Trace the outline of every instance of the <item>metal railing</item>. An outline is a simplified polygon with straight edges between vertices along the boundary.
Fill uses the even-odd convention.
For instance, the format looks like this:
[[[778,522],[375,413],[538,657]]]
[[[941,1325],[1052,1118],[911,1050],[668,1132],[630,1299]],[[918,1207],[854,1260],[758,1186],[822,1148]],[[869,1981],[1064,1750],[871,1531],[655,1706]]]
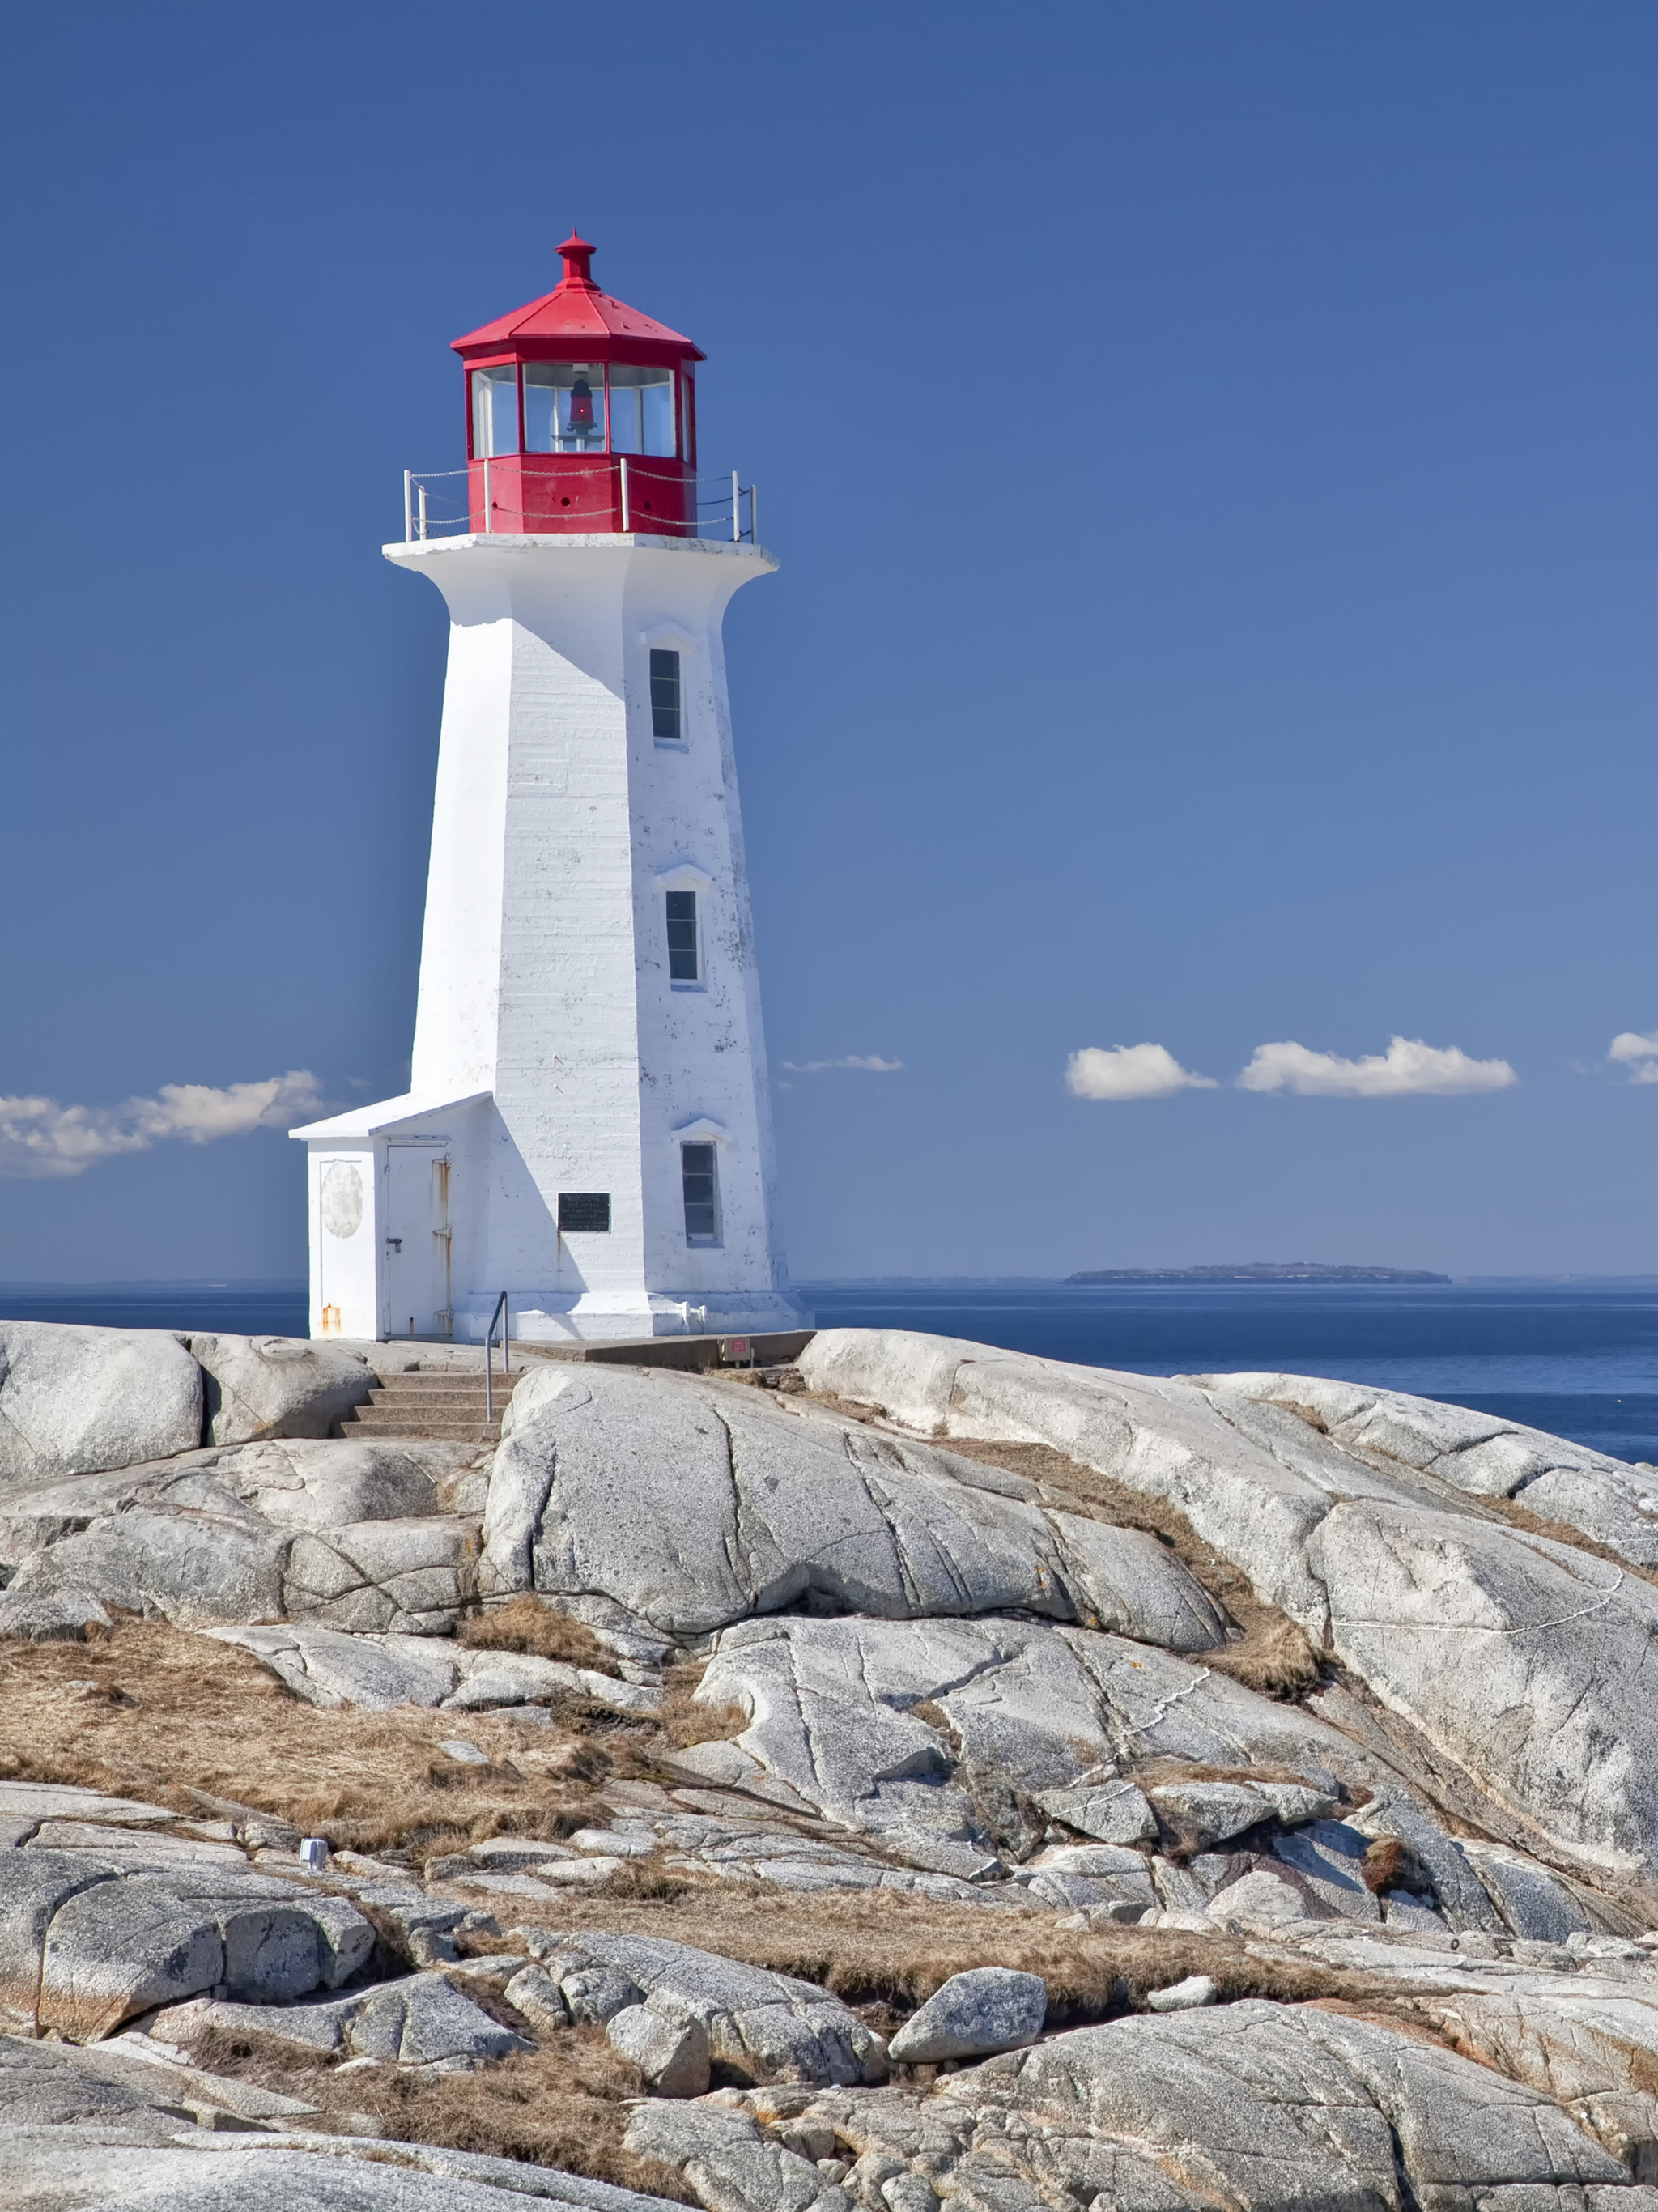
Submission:
[[[503,1358],[503,1385],[508,1382],[510,1370],[508,1295],[504,1290],[499,1296],[484,1340],[486,1395],[486,1419],[493,1422],[492,1346],[497,1322],[501,1323]]]
[[[637,478],[629,473],[629,456],[619,456],[619,495],[610,471],[546,477],[550,489],[563,484],[592,488],[588,503],[562,505],[556,510],[508,506],[496,497],[490,459],[459,470],[404,472],[404,542],[410,544],[446,535],[475,534],[471,512],[471,480],[475,470],[482,471],[483,535],[494,532],[497,515],[531,526],[526,533],[516,529],[501,534],[534,534],[537,522],[557,522],[562,531],[586,520],[608,530],[619,508],[622,532],[632,535],[644,518],[633,507]],[[695,499],[695,518],[651,515],[643,534],[659,534],[759,544],[757,485],[741,486],[739,471],[724,477],[691,479],[665,479],[647,474],[644,482],[700,493],[704,487],[720,487],[713,497]]]

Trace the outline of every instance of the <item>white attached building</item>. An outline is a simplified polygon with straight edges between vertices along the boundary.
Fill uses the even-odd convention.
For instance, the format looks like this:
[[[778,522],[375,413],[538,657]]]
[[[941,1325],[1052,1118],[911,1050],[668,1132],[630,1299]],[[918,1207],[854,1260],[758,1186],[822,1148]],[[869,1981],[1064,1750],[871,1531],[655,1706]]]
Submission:
[[[482,1338],[505,1291],[514,1337],[531,1340],[799,1328],[806,1318],[789,1291],[780,1237],[764,1046],[721,638],[724,610],[739,586],[774,568],[732,482],[698,524],[694,345],[598,290],[588,271],[592,247],[572,237],[555,292],[458,343],[468,378],[469,459],[465,475],[410,482],[408,537],[385,554],[444,593],[451,629],[410,1093],[294,1131],[308,1146],[313,1335]]]

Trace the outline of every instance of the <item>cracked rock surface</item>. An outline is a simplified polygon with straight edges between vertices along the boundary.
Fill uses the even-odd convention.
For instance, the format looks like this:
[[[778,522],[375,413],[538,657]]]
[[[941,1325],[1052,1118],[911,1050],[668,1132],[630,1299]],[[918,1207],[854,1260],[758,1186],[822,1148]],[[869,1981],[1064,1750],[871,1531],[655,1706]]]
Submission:
[[[720,2212],[1658,2212],[1658,1477],[1464,1409],[1291,1375],[1158,1378],[1084,1369],[903,1332],[821,1332],[790,1383],[550,1362],[519,1382],[498,1447],[343,1441],[325,1430],[367,1385],[375,1349],[0,1324],[0,2201],[46,2212],[122,2206],[467,2209],[520,2197],[633,2212],[664,2197],[476,2145],[507,2106],[533,2112],[607,2067],[616,2171]],[[267,1810],[187,1818],[160,1773],[99,1790],[54,1779],[7,1718],[8,1686],[50,1640],[120,1636],[126,1618],[165,1621],[316,1729],[425,1728],[421,1811],[386,1818],[385,1855],[298,1856],[331,1801],[270,1776]],[[556,1820],[517,1818],[510,1788],[549,1771],[577,1777]],[[503,1816],[466,1824],[476,1777],[494,1778]],[[372,2118],[410,2115],[397,2142]]]

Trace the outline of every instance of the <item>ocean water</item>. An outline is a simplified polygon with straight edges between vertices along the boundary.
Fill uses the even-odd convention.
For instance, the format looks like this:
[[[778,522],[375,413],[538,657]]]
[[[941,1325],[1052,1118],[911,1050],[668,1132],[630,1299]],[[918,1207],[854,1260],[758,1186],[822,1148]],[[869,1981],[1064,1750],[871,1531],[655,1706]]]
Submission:
[[[900,1328],[957,1336],[1067,1361],[1163,1375],[1261,1369],[1354,1380],[1492,1412],[1625,1459],[1658,1462],[1658,1278],[1608,1281],[1457,1282],[1444,1285],[1079,1285],[1048,1284],[827,1282],[797,1285],[820,1325]]]
[[[308,1286],[302,1282],[130,1282],[78,1285],[47,1283],[0,1284],[0,1317],[123,1328],[252,1334],[308,1335]]]
[[[1263,1369],[1361,1381],[1492,1412],[1627,1459],[1658,1462],[1658,1278],[1619,1281],[1459,1282],[1442,1286],[1199,1285],[1074,1285],[1060,1283],[821,1282],[797,1285],[820,1325],[901,1328],[956,1336],[1064,1360],[1163,1375]],[[303,1283],[0,1284],[0,1316],[112,1327],[304,1335],[308,1325]]]

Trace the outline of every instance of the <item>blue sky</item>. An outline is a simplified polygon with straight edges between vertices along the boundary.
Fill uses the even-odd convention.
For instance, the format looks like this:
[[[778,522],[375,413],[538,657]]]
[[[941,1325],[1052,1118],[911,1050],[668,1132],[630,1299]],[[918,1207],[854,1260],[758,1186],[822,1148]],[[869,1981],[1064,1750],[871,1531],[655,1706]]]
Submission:
[[[303,1163],[277,1128],[301,1099],[384,1097],[405,1083],[446,635],[439,597],[385,564],[404,468],[454,465],[463,431],[452,337],[547,289],[572,222],[598,242],[600,281],[702,344],[702,459],[756,477],[781,573],[734,603],[727,636],[792,1257],[797,1274],[1005,1273],[1297,1256],[1481,1272],[1655,1270],[1653,1056],[1614,1037],[1653,1037],[1655,621],[1658,17],[1648,5],[1412,4],[675,5],[79,6],[9,15],[0,156],[9,214],[0,714],[0,1279],[300,1273]]]

